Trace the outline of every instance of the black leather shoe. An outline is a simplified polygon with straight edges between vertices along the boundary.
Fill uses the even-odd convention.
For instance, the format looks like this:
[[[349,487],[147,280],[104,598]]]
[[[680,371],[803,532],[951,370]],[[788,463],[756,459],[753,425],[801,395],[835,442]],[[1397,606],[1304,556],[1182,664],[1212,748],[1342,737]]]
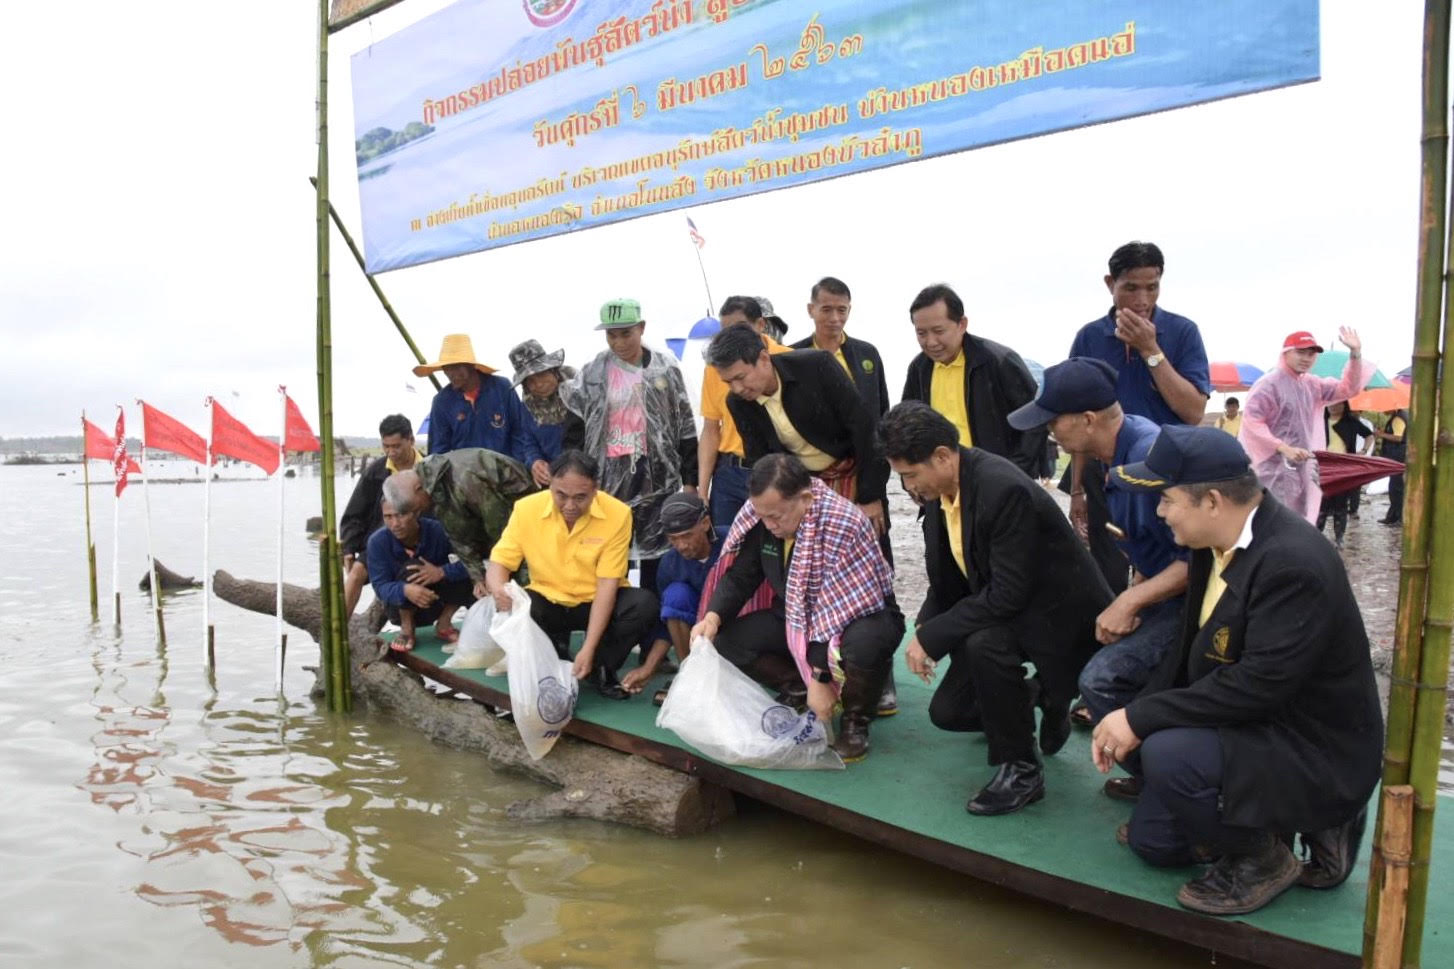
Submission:
[[[1063,748],[1071,734],[1070,704],[1047,701],[1043,693],[1037,702],[1042,714],[1039,730],[1039,748],[1044,755],[1053,755]]]
[[[1343,883],[1355,865],[1367,821],[1366,806],[1353,818],[1341,825],[1315,832],[1300,834],[1306,858],[1298,884],[1304,887],[1319,889],[1333,888]]]
[[[1227,854],[1210,866],[1203,875],[1183,885],[1177,895],[1178,903],[1191,910],[1213,915],[1241,915],[1260,909],[1297,882],[1302,873],[1302,865],[1282,841],[1269,835],[1263,847],[1251,853],[1238,855]]]
[[[1045,792],[1043,770],[1039,762],[1031,761],[1011,761],[1001,765],[991,781],[966,804],[966,810],[970,813],[982,816],[1000,815],[1016,811],[1043,798]]]
[[[1140,778],[1133,776],[1114,777],[1106,781],[1103,787],[1103,792],[1113,799],[1134,802],[1138,801],[1142,788],[1142,782]]]
[[[593,686],[603,698],[615,700],[625,700],[630,698],[630,694],[625,691],[615,673],[604,666],[599,665],[590,673],[590,679]]]

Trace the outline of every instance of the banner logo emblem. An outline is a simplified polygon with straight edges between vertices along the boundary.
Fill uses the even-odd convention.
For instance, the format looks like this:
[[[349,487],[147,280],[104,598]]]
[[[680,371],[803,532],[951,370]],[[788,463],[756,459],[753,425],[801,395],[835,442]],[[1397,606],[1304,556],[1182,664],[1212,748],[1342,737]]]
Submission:
[[[542,28],[554,26],[568,17],[575,8],[577,0],[521,0],[524,10],[531,23]]]

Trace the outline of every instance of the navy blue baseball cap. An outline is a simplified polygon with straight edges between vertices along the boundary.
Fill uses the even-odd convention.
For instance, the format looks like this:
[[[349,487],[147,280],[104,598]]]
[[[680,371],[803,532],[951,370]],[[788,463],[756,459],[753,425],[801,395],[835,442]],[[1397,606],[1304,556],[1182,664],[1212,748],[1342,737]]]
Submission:
[[[1139,491],[1156,491],[1175,486],[1223,481],[1239,477],[1249,470],[1250,462],[1246,453],[1236,438],[1215,427],[1166,425],[1153,443],[1144,461],[1115,467],[1110,473],[1119,487]]]
[[[1088,357],[1074,357],[1045,369],[1041,391],[1036,399],[1009,414],[1007,420],[1011,427],[1023,431],[1039,428],[1063,414],[1102,410],[1117,402],[1116,385],[1118,374],[1112,366],[1102,360]]]

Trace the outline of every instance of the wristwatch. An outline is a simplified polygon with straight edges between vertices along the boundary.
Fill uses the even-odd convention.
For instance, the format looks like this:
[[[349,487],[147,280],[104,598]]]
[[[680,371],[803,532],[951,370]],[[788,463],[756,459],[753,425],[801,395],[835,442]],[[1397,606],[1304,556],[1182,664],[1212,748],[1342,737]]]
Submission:
[[[821,684],[830,684],[834,681],[831,672],[827,670],[812,669],[811,674],[811,679]]]
[[[1165,357],[1164,353],[1157,353],[1145,358],[1145,362],[1148,368],[1155,368],[1161,364],[1164,361]]]

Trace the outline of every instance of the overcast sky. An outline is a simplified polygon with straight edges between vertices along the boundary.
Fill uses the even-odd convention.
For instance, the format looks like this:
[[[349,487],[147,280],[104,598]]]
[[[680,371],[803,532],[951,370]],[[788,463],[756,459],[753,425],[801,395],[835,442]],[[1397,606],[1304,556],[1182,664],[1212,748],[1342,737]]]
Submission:
[[[843,277],[855,293],[850,331],[879,345],[895,398],[915,346],[906,307],[921,285],[945,280],[964,295],[971,328],[1046,364],[1062,359],[1076,329],[1110,305],[1101,280],[1110,250],[1133,237],[1158,242],[1168,258],[1161,305],[1198,321],[1211,357],[1269,365],[1287,331],[1306,327],[1328,342],[1342,323],[1359,327],[1369,355],[1390,375],[1410,363],[1417,225],[1421,5],[1409,0],[1377,5],[1327,0],[1322,9],[1322,81],[688,210],[709,242],[703,253],[715,298],[739,291],[770,296],[798,338],[810,330],[804,307],[811,282],[826,273]],[[216,395],[263,434],[277,432],[276,385],[285,382],[316,427],[313,195],[306,179],[314,170],[315,12],[308,0],[262,0],[244,5],[155,0],[136,4],[88,1],[17,4],[0,39],[0,89],[5,92],[4,236],[0,241],[0,321],[6,343],[0,393],[0,436],[76,433],[80,409],[109,425],[117,405],[142,397],[202,430],[204,396]],[[706,305],[681,211],[383,275],[378,280],[423,350],[433,358],[445,333],[468,331],[482,359],[506,370],[506,350],[528,334],[580,361],[605,346],[594,327],[600,302],[623,294],[642,300],[649,343],[684,334]],[[433,388],[410,375],[411,358],[336,235],[333,266],[334,408],[339,433],[370,434],[387,411],[424,417]],[[334,201],[349,226],[358,227],[348,55],[444,4],[438,0],[411,0],[333,38],[330,117]]]

